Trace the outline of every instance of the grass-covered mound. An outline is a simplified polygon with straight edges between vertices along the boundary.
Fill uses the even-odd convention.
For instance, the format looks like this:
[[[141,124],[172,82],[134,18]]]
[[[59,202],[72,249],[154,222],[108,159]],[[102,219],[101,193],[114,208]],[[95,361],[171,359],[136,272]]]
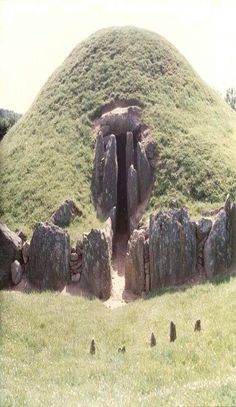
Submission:
[[[236,333],[235,329],[236,321],[236,277],[230,281],[217,284],[208,283],[181,291],[170,292],[145,300],[141,300],[121,308],[110,310],[97,300],[91,301],[77,297],[68,297],[53,293],[29,294],[2,292],[0,365],[1,369],[0,383],[1,387],[0,402],[1,406],[71,406],[187,406],[233,406],[236,402],[236,360],[235,353]],[[169,343],[169,325],[171,320],[177,324],[177,340],[173,343]],[[93,357],[89,353],[89,348],[93,337],[97,345],[97,352]],[[195,321],[200,318],[202,323],[202,332],[193,332]],[[151,332],[155,333],[157,344],[152,350],[149,345]],[[117,353],[118,347],[126,345],[125,355]]]
[[[157,34],[136,28],[110,28],[99,31],[77,46],[65,61],[49,79],[27,113],[9,132],[1,143],[1,218],[11,228],[22,227],[26,230],[31,229],[36,221],[46,219],[57,206],[67,198],[73,199],[83,211],[83,216],[80,220],[80,224],[74,226],[77,232],[96,224],[96,215],[91,199],[91,180],[95,141],[92,130],[92,121],[104,104],[121,99],[135,99],[144,104],[143,120],[148,125],[157,144],[159,157],[156,173],[156,180],[149,208],[167,207],[173,198],[190,207],[195,212],[204,206],[216,206],[223,201],[227,192],[236,193],[236,113],[212,90],[201,80],[181,54],[167,41]]]

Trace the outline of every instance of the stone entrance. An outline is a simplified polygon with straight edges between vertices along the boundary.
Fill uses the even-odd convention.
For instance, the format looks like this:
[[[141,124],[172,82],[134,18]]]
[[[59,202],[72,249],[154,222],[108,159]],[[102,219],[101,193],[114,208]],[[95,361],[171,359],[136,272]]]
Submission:
[[[124,274],[124,265],[128,240],[132,232],[138,225],[149,199],[154,179],[154,171],[156,155],[155,148],[155,144],[151,138],[149,130],[142,122],[141,118],[142,114],[142,108],[136,105],[121,107],[117,106],[103,114],[96,121],[96,142],[93,177],[93,185],[94,201],[98,216],[105,221],[109,216],[112,220],[113,238],[113,256],[112,254],[113,266],[121,276]]]

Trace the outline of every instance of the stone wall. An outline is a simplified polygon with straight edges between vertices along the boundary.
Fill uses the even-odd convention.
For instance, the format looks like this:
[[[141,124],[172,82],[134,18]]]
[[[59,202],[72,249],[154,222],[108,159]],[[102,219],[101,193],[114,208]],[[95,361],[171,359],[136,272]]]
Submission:
[[[191,221],[186,210],[182,208],[166,212],[159,212],[155,215],[150,216],[149,230],[134,230],[129,241],[125,272],[126,280],[126,288],[137,294],[165,287],[177,286],[182,284],[195,282],[229,272],[232,266],[236,264],[236,206],[231,201],[228,195],[223,209],[220,209],[211,220],[205,217],[196,222]]]
[[[189,217],[187,211],[182,208],[151,215],[149,223],[139,229],[135,229],[131,235],[128,244],[125,262],[125,289],[139,295],[161,288],[196,282],[230,272],[232,268],[236,263],[236,207],[228,195],[225,204],[212,218],[203,217],[197,221],[192,221]],[[16,233],[12,232],[4,225],[0,225],[0,288],[8,287],[13,284],[18,284],[24,274],[34,287],[41,289],[61,290],[68,284],[78,284],[84,289],[103,300],[109,299],[111,292],[111,269],[113,220],[109,218],[104,229],[93,229],[77,242],[76,247],[71,247],[69,236],[64,230],[50,222],[36,224],[31,242],[26,241],[23,232]]]

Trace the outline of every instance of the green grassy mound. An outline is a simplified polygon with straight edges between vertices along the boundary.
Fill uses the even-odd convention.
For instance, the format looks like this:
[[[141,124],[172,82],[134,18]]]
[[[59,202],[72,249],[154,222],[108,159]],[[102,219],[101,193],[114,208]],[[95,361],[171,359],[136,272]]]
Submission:
[[[82,210],[84,215],[73,227],[77,233],[96,224],[96,215],[91,199],[91,179],[95,140],[92,131],[92,121],[104,104],[121,99],[135,99],[144,104],[143,120],[148,125],[157,144],[159,158],[156,173],[156,180],[149,208],[151,210],[168,206],[173,198],[188,206],[193,213],[199,212],[203,207],[218,206],[224,199],[227,192],[231,192],[235,197],[236,187],[236,113],[212,90],[201,80],[181,54],[168,41],[156,34],[140,29],[127,27],[105,29],[98,32],[76,47],[65,61],[49,79],[29,110],[4,138],[1,143],[1,220],[13,228],[18,226],[30,231],[36,221],[46,220],[53,210],[66,198],[72,198]]]
[[[148,298],[114,310],[109,310],[97,300],[91,301],[77,297],[69,297],[54,293],[28,294],[1,292],[1,337],[0,360],[1,371],[0,382],[1,388],[0,401],[1,407],[12,406],[128,406],[202,406],[233,406],[236,402],[236,356],[235,352],[236,334],[236,277],[227,282],[209,283],[180,291],[167,292],[163,295]],[[171,320],[177,324],[177,340],[173,343],[169,343],[169,325]],[[93,337],[97,345],[97,352],[93,357],[89,353],[90,342]],[[195,321],[200,318],[202,322],[202,331],[198,334],[193,332]],[[149,344],[151,332],[155,333],[157,342],[156,347],[150,348]],[[126,345],[126,354],[117,354],[118,347]]]

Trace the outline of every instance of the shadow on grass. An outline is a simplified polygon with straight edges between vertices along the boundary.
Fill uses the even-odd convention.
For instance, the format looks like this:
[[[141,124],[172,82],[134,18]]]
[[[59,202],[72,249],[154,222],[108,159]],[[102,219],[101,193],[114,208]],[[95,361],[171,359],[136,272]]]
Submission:
[[[144,297],[144,300],[148,300],[153,298],[157,296],[161,296],[167,293],[171,294],[184,292],[187,290],[192,288],[196,286],[208,284],[217,285],[228,283],[232,278],[236,278],[236,272],[235,270],[232,272],[223,274],[215,276],[214,278],[209,279],[205,278],[194,282],[190,282],[183,285],[170,287],[165,287],[154,290],[148,294]]]

